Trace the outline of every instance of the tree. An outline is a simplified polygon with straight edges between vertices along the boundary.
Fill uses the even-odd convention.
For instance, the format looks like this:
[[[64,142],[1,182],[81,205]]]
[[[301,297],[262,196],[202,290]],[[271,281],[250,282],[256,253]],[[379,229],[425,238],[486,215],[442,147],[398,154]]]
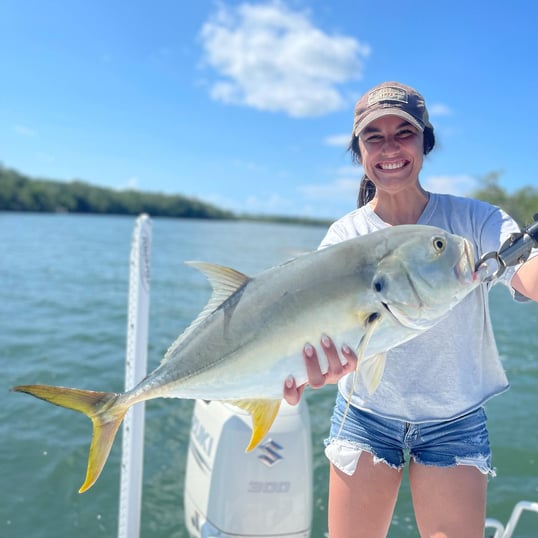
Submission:
[[[515,219],[521,227],[530,223],[534,214],[538,212],[538,189],[528,186],[518,190],[510,196],[500,184],[501,171],[494,171],[487,174],[480,179],[481,187],[472,193],[472,197],[486,201],[503,209]]]
[[[134,215],[145,212],[155,216],[223,219],[237,218],[233,213],[196,199],[190,198],[180,195],[168,195],[130,190],[117,190],[96,186],[77,180],[68,183],[63,182],[29,178],[13,170],[7,169],[0,165],[0,210],[9,211],[58,212]]]

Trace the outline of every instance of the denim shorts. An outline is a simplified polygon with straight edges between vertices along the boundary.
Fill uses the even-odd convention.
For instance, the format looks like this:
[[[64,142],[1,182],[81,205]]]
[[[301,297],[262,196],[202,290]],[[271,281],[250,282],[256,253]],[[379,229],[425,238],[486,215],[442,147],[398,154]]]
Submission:
[[[382,417],[350,406],[342,428],[342,420],[347,403],[344,397],[338,393],[331,422],[330,436],[325,442],[326,447],[325,452],[329,460],[339,469],[349,475],[354,473],[361,452],[366,451],[374,456],[374,463],[382,462],[398,470],[404,468],[406,453],[416,462],[425,465],[444,467],[460,465],[474,466],[484,474],[496,476],[491,464],[491,453],[486,425],[486,414],[482,407],[460,417],[444,421],[413,423]]]

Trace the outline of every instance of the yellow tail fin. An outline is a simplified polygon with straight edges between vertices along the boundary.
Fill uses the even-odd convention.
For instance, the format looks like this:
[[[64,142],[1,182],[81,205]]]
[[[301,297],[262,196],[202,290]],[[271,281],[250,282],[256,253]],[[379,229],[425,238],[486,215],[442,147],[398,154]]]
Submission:
[[[97,480],[105,464],[111,449],[117,431],[128,409],[128,406],[118,404],[119,395],[115,393],[89,391],[69,388],[40,385],[25,385],[14,387],[14,391],[26,393],[59,406],[78,411],[88,416],[93,424],[93,433],[89,453],[87,471],[85,480],[78,493],[82,493],[89,489]]]

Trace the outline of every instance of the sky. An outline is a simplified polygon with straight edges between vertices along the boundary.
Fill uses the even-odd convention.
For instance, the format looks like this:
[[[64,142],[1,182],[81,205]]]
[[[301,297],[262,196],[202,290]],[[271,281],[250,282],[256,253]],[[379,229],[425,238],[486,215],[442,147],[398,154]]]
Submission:
[[[347,153],[356,99],[378,83],[392,79],[413,86],[424,95],[438,142],[426,159],[419,179],[427,190],[463,195],[471,193],[489,173],[499,174],[500,185],[509,192],[537,183],[536,168],[531,162],[538,151],[538,2],[534,0],[490,1],[296,0],[1,0],[0,5],[0,164],[33,177],[64,181],[79,180],[106,187],[187,195],[241,213],[289,215],[334,219],[354,209],[362,170]]]

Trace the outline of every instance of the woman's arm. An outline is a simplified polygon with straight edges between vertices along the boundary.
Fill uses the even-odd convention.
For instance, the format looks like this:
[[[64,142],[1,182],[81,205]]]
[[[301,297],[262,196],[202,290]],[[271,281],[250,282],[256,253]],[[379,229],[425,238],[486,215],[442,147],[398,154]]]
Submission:
[[[517,271],[512,278],[511,282],[511,286],[520,293],[532,300],[538,301],[538,256],[535,256],[523,264]]]
[[[323,374],[321,370],[317,355],[316,349],[310,344],[306,344],[303,350],[303,354],[308,376],[308,384],[314,388],[319,388],[327,384],[334,384],[343,376],[355,370],[357,362],[356,354],[348,346],[343,346],[341,353],[347,363],[343,364],[332,340],[325,335],[321,340],[321,345],[326,355],[329,367],[327,373]],[[285,382],[283,394],[284,399],[290,404],[294,405],[298,403],[306,385],[297,386],[293,377],[289,377]]]

